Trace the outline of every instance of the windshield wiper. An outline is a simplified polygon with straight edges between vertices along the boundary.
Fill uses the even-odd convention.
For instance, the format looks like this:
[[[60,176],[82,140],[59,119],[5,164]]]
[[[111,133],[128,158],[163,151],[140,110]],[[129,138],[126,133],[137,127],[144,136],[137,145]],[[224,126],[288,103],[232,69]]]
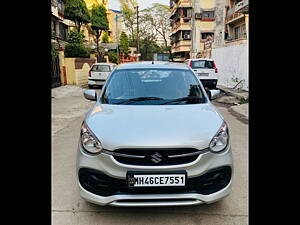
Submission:
[[[124,104],[132,102],[144,101],[151,100],[164,100],[163,98],[155,97],[140,97],[136,98],[128,99],[127,100],[117,103],[118,104]]]
[[[195,100],[197,99],[202,100],[200,97],[196,96],[186,96],[188,97],[179,98],[165,102],[160,105],[162,105],[171,103],[180,102],[191,100]]]

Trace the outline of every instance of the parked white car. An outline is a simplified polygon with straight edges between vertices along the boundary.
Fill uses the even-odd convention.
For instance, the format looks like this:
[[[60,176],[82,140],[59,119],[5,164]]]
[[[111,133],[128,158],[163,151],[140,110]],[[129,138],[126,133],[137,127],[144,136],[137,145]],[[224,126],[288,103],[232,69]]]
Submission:
[[[197,58],[195,59],[187,59],[185,62],[194,72],[199,78],[205,88],[214,89],[216,89],[217,84],[218,80],[217,74],[218,70],[215,63],[213,59],[201,58]]]
[[[88,83],[89,88],[91,88],[94,86],[101,86],[105,83],[107,78],[109,75],[117,65],[113,63],[96,63],[95,65],[94,63],[89,72]]]

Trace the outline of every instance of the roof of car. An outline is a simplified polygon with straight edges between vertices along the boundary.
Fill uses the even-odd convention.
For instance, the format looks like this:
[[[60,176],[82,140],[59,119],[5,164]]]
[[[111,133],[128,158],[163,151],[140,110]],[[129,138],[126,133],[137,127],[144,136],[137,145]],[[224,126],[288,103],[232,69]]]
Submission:
[[[128,63],[120,64],[117,69],[149,69],[153,68],[158,69],[188,69],[187,65],[182,63],[165,62],[161,61],[153,61],[153,64],[152,61],[143,61],[145,62],[140,62]]]

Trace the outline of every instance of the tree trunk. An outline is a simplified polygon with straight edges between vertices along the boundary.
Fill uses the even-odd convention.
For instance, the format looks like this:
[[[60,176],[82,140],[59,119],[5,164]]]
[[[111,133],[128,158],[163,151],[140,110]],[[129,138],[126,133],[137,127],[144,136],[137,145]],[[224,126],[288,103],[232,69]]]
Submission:
[[[96,46],[97,56],[97,60],[98,62],[102,61],[102,54],[100,53],[99,46],[99,41],[101,36],[102,30],[96,30],[96,44],[97,48]]]
[[[77,21],[75,21],[75,25],[78,32],[80,32],[81,27],[81,23]]]

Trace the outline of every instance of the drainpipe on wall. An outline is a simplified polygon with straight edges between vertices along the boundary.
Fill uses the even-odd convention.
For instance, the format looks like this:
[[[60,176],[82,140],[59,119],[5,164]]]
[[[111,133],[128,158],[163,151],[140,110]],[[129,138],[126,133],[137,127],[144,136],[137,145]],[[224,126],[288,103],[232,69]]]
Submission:
[[[192,28],[191,37],[191,45],[190,54],[190,58],[195,58],[194,55],[195,43],[194,43],[196,39],[195,36],[195,0],[191,0],[192,2],[192,13],[191,11],[192,17],[191,24]]]

